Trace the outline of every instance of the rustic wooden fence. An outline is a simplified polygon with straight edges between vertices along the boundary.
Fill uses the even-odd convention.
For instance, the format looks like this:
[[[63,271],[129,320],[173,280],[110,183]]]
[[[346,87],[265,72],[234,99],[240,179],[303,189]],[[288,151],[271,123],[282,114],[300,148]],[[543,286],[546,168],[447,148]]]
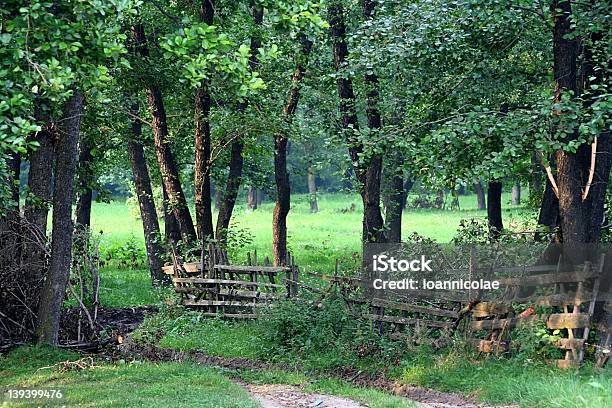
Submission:
[[[259,263],[256,250],[252,258],[249,252],[246,265],[230,265],[226,252],[210,244],[206,252],[202,251],[200,262],[181,262],[175,255],[173,264],[163,267],[164,272],[172,277],[176,292],[180,297],[182,305],[199,308],[205,316],[217,316],[236,319],[246,319],[257,318],[259,308],[267,306],[273,301],[282,297],[291,297],[297,295],[298,269],[293,258],[289,253],[290,263],[286,266],[272,266],[266,257],[263,263]],[[284,274],[284,283],[280,279]]]

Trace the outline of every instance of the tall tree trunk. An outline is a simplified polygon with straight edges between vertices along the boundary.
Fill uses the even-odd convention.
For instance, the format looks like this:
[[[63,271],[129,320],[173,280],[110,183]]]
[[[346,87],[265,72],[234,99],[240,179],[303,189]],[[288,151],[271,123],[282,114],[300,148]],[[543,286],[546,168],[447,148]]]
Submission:
[[[147,98],[152,117],[152,126],[158,163],[168,198],[169,205],[178,223],[183,241],[192,242],[196,240],[196,234],[193,222],[181,184],[178,169],[173,155],[170,148],[166,113],[161,90],[152,81],[146,85]],[[139,24],[132,27],[132,31],[136,44],[136,49],[139,54],[145,57],[149,55],[143,26]]]
[[[211,141],[209,116],[211,107],[211,97],[207,85],[204,85],[196,90],[195,103],[195,123],[196,127],[195,138],[195,201],[196,219],[198,230],[198,237],[203,241],[209,238],[213,238],[214,231],[213,227],[211,193],[210,168]],[[200,20],[210,26],[213,24],[214,14],[214,6],[212,0],[202,0],[200,8]]]
[[[520,205],[521,203],[521,186],[519,182],[515,182],[512,187],[512,191],[511,198],[512,205]]]
[[[164,221],[165,239],[167,243],[174,244],[181,240],[181,235],[179,225],[176,219],[175,214],[172,210],[168,202],[168,195],[165,186],[162,181],[163,206],[164,214]]]
[[[312,165],[309,165],[307,171],[307,181],[309,194],[310,210],[311,213],[317,213],[319,210],[318,206],[317,193],[316,176],[314,168]]]
[[[50,267],[41,294],[38,312],[36,335],[38,342],[57,345],[60,319],[63,302],[69,278],[72,261],[72,244],[73,232],[72,213],[73,185],[76,169],[76,159],[84,97],[82,92],[76,89],[66,103],[60,125],[61,132],[56,147],[54,192],[53,199],[53,222]]]
[[[340,111],[342,119],[342,126],[356,177],[361,184],[360,191],[364,207],[363,228],[362,239],[364,244],[368,242],[385,242],[384,225],[380,208],[380,181],[382,166],[382,160],[380,156],[374,156],[362,164],[364,149],[356,136],[359,131],[359,127],[355,104],[355,97],[351,79],[347,77],[344,71],[347,62],[348,52],[346,41],[346,28],[344,20],[344,9],[341,2],[333,1],[328,8],[332,45],[335,68],[338,73],[336,82],[340,103]],[[379,129],[381,124],[376,104],[378,98],[377,79],[374,75],[365,79],[368,83],[367,108],[368,123],[371,129]],[[364,6],[364,13],[369,17],[374,3],[368,2],[368,7]]]
[[[248,186],[247,199],[247,207],[251,210],[256,210],[258,207],[257,197],[258,191],[259,190],[252,186]]]
[[[503,228],[501,196],[502,198],[502,183],[498,181],[491,181],[488,183],[487,200],[487,210],[490,233],[493,238],[498,238]]]
[[[287,217],[290,210],[290,185],[289,176],[287,168],[287,152],[288,138],[283,134],[279,134],[274,137],[275,150],[274,155],[275,181],[276,181],[277,195],[275,206],[273,213],[273,253],[275,266],[285,265],[287,261]],[[299,101],[301,84],[307,67],[309,55],[312,47],[312,42],[304,35],[300,37],[301,48],[296,58],[296,64],[292,78],[288,100],[284,108],[283,113],[286,121],[290,122],[296,111]]]
[[[136,102],[131,108],[133,116],[132,127],[132,136],[128,141],[128,150],[132,171],[134,184],[139,204],[141,218],[143,225],[145,244],[152,283],[155,287],[167,280],[162,270],[163,263],[162,260],[163,249],[160,241],[161,237],[159,224],[156,211],[151,183],[143,146],[141,142],[142,138],[142,133],[141,122],[138,118],[139,112],[139,108]]]
[[[45,264],[45,254],[44,250],[47,240],[47,223],[48,213],[52,198],[54,151],[54,141],[56,137],[55,126],[48,117],[38,117],[42,121],[46,121],[41,130],[35,134],[33,140],[37,141],[39,146],[29,155],[28,192],[25,202],[24,215],[27,237],[25,241],[24,256],[24,264],[31,281],[39,281],[42,277]]]
[[[484,189],[482,184],[483,183],[479,181],[475,183],[474,183],[473,187],[477,197],[477,202],[478,210],[485,210],[486,208],[486,203]]]
[[[237,140],[232,143],[230,160],[229,173],[225,190],[218,215],[215,235],[217,240],[224,241],[231,219],[237,196],[241,183],[243,164],[242,152],[244,147],[242,140]],[[250,70],[256,70],[258,49],[261,47],[261,41],[260,34],[256,33],[251,39],[250,49],[251,55],[249,62]],[[258,28],[262,25],[264,12],[263,7],[255,1],[252,1],[251,8],[254,24]],[[249,103],[245,102],[239,105],[239,110],[244,111],[247,109]]]
[[[560,151],[556,153],[558,193],[560,221],[564,242],[569,243],[581,243],[588,242],[589,224],[581,198],[582,190],[586,177],[584,173],[585,165],[584,158],[587,146],[583,145],[574,153]],[[555,101],[560,102],[563,94],[570,92],[577,93],[577,63],[579,44],[579,40],[572,37],[571,19],[572,7],[571,1],[554,0],[551,5],[554,20],[553,37],[555,92]],[[577,133],[575,129],[565,140],[569,140],[577,138]]]
[[[242,142],[234,142],[231,147],[230,166],[225,192],[219,209],[215,235],[217,240],[224,241],[228,230],[241,182],[243,163],[243,159],[242,152],[244,147]]]
[[[261,207],[262,204],[264,199],[264,193],[262,189],[257,188],[256,191],[256,201],[257,207]]]
[[[91,145],[88,141],[81,139],[78,163],[78,170],[76,216],[76,227],[84,230],[88,230],[91,224],[91,212],[93,195],[93,191],[91,187],[93,180],[93,171],[92,166],[93,158]]]
[[[402,175],[394,175],[391,179],[391,183],[386,216],[386,221],[388,228],[388,242],[393,243],[401,243],[402,220],[403,210],[407,192],[404,187],[404,181]]]

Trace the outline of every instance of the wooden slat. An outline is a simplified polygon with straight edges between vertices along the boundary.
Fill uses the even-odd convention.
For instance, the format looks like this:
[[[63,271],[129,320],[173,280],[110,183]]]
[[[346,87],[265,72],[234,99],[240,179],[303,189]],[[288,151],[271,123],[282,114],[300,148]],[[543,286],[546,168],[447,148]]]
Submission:
[[[585,313],[561,313],[559,314],[554,314],[550,315],[547,321],[547,327],[550,329],[569,329],[584,328],[589,326],[590,322],[590,318],[589,314]]]
[[[239,273],[275,273],[273,274],[284,272],[291,270],[287,267],[261,266],[251,266],[229,265],[215,265],[215,270],[222,270],[230,272]]]
[[[202,312],[201,315],[209,317],[219,317],[237,319],[255,319],[259,317],[259,315],[258,314],[250,313],[220,313],[206,312]]]
[[[254,282],[237,280],[219,279],[195,278],[173,278],[173,283],[181,283],[204,284],[234,285],[237,286],[258,286],[278,288],[284,288],[284,285],[274,284],[262,282]]]
[[[183,300],[182,304],[186,306],[220,306],[243,307],[264,307],[269,305],[262,303],[255,303],[257,302],[246,303],[238,301],[232,301],[228,300],[224,301],[218,300],[201,300],[197,301],[191,300]]]
[[[175,288],[175,293],[187,293],[192,294],[209,293],[213,293],[220,296],[231,296],[249,298],[272,299],[277,299],[278,297],[271,293],[266,293],[244,290],[225,290],[225,289],[217,291],[217,289],[213,287],[208,288],[194,287],[182,287],[180,288]]]
[[[572,293],[547,295],[541,296],[535,295],[527,297],[512,299],[512,302],[519,303],[532,303],[540,306],[551,307],[559,307],[568,304],[578,304],[578,305],[590,302],[592,299],[592,293],[587,293],[577,294],[573,292]]]
[[[564,349],[583,349],[584,347],[585,340],[583,339],[574,339],[564,338],[557,341],[555,345],[559,348]]]
[[[473,317],[487,317],[493,315],[506,314],[512,312],[513,310],[511,306],[506,305],[494,302],[480,302],[473,307],[471,312]]]
[[[455,324],[452,322],[446,322],[426,320],[421,319],[409,318],[394,316],[383,316],[372,314],[366,314],[362,317],[372,320],[392,323],[399,324],[410,325],[414,325],[418,324],[430,327],[445,328],[450,328]]]
[[[510,329],[520,325],[539,320],[545,320],[547,316],[545,315],[532,315],[527,317],[522,318],[500,319],[472,321],[470,325],[472,330],[487,330],[500,329],[505,328]]]
[[[558,283],[565,283],[582,282],[600,275],[598,271],[590,271],[588,272],[580,271],[578,272],[557,273],[534,275],[527,275],[523,277],[513,278],[497,279],[501,285],[510,286],[523,286],[548,285]]]
[[[396,302],[383,299],[376,298],[372,300],[372,305],[376,307],[381,307],[405,311],[411,312],[428,314],[436,316],[441,316],[453,318],[458,318],[458,313],[455,311],[429,307],[420,306],[407,303]]]

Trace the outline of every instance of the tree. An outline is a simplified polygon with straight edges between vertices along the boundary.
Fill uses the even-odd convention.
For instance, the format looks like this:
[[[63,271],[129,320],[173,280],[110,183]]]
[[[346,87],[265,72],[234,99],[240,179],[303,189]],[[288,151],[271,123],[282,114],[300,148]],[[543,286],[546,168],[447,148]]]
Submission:
[[[162,95],[160,88],[155,84],[152,78],[148,78],[146,85],[146,91],[149,108],[152,118],[152,122],[157,158],[165,190],[168,197],[168,204],[178,224],[182,239],[186,242],[195,242],[196,234],[193,222],[181,184],[177,166],[169,144],[169,136],[166,112]],[[143,24],[136,24],[131,29],[135,44],[136,52],[145,59],[149,58],[149,53]]]
[[[203,241],[214,236],[212,212],[210,168],[211,142],[210,125],[211,95],[208,89],[210,83],[201,85],[196,91],[195,100],[195,165],[195,180],[194,184],[195,188],[195,201],[196,219],[198,230],[198,237]],[[215,7],[212,0],[202,0],[200,7],[200,20],[209,26],[213,25]]]
[[[372,242],[384,242],[384,226],[380,208],[380,175],[382,163],[378,156],[363,158],[371,152],[364,152],[364,146],[358,141],[359,126],[356,108],[356,100],[351,79],[346,71],[348,52],[346,40],[346,28],[344,20],[344,8],[340,2],[334,1],[328,5],[328,16],[332,41],[332,50],[337,77],[336,81],[338,94],[340,101],[339,109],[341,114],[342,128],[348,147],[355,175],[360,184],[360,192],[364,206],[363,227],[363,243]],[[369,125],[375,129],[379,126],[376,110],[370,104],[370,121]]]
[[[72,221],[73,182],[76,170],[76,160],[81,117],[84,101],[84,93],[77,89],[73,89],[73,94],[65,104],[63,117],[60,121],[59,138],[56,148],[54,189],[53,202],[53,222],[50,265],[41,294],[38,315],[36,334],[38,343],[57,344],[61,311],[70,273],[72,254],[72,240],[74,227]]]

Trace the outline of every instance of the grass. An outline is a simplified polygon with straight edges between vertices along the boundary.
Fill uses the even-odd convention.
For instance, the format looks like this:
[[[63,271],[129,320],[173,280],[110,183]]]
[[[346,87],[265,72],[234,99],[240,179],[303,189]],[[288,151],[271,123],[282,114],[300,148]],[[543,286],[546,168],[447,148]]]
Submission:
[[[161,363],[139,362],[112,364],[97,361],[95,367],[76,371],[61,371],[52,365],[66,361],[74,361],[81,357],[76,354],[50,348],[22,347],[0,359],[0,388],[60,389],[64,397],[58,402],[65,406],[94,407],[110,407],[114,406],[131,407],[230,407],[243,408],[258,407],[245,390],[231,381],[214,369],[199,366],[191,362],[175,363]],[[24,402],[14,403],[8,406],[38,406],[47,402],[38,400],[36,404],[29,404]]]
[[[288,245],[302,271],[329,273],[333,271],[336,259],[340,260],[341,270],[354,270],[359,263],[361,228],[361,200],[358,195],[338,194],[319,194],[319,212],[315,214],[310,213],[307,195],[292,195],[292,208],[288,218]],[[105,306],[128,307],[156,303],[160,295],[153,291],[146,266],[142,257],[137,265],[119,265],[118,259],[112,259],[101,273],[102,285],[101,301]],[[136,247],[144,254],[144,243],[141,221],[134,217],[132,209],[123,201],[114,201],[109,204],[94,203],[92,211],[92,232],[98,236],[103,254],[111,248],[122,247]],[[476,195],[460,196],[460,210],[406,209],[403,218],[403,233],[405,237],[414,232],[446,243],[452,239],[462,219],[477,218],[486,219],[486,211],[477,210]],[[245,232],[248,242],[243,242],[244,247],[236,251],[233,261],[239,263],[246,262],[246,252],[256,249],[261,256],[272,256],[272,211],[275,203],[267,202],[255,211],[248,210],[243,202],[235,207],[232,228]],[[509,193],[503,195],[505,224],[508,225],[527,216],[528,212],[522,206],[511,206]],[[355,204],[355,211],[349,211],[351,204]]]

